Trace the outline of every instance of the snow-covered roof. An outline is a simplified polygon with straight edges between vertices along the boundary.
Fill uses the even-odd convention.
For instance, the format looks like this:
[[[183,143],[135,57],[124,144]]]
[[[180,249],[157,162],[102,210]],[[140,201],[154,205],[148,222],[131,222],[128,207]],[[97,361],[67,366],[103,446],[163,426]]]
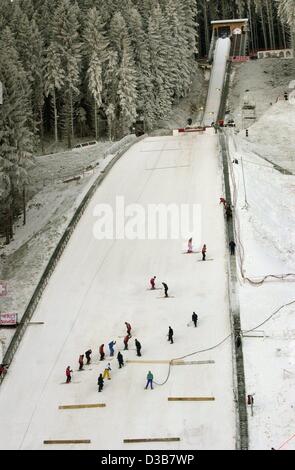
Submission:
[[[219,20],[211,21],[211,24],[217,24],[232,23],[236,23],[247,22],[250,20],[246,19],[233,19],[229,20]]]

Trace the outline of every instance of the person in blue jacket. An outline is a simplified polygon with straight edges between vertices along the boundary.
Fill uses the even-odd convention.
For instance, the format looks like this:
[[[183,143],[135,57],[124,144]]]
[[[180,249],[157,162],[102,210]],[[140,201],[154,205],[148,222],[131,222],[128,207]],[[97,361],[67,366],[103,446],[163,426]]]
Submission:
[[[153,389],[153,375],[151,371],[149,371],[147,375],[147,383],[145,389],[147,389],[149,385],[151,385],[151,389]]]
[[[114,346],[116,343],[116,341],[111,341],[108,346],[109,346],[110,356],[114,356]]]

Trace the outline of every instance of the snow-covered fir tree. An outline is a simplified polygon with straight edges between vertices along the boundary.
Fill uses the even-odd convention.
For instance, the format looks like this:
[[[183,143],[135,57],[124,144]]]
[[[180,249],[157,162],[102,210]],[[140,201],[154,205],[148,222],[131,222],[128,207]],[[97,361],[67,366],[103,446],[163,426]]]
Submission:
[[[21,63],[16,49],[13,35],[8,26],[2,33],[0,41],[0,80],[3,85],[3,104],[1,105],[0,120],[0,181],[1,185],[0,194],[0,203],[2,222],[5,226],[7,242],[12,236],[12,222],[14,215],[17,215],[17,203],[28,180],[27,170],[30,165],[30,159],[33,148],[32,144],[33,140],[30,130],[30,124],[32,119],[28,94],[28,86],[26,82],[26,74]]]

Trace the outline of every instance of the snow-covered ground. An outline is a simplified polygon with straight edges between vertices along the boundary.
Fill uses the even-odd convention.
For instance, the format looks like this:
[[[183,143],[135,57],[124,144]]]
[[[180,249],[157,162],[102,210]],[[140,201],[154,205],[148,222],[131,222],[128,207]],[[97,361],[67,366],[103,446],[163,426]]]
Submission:
[[[22,225],[22,215],[16,225],[14,239],[7,247],[4,242],[0,246],[0,279],[6,282],[8,286],[8,297],[0,297],[0,312],[17,312],[19,322],[28,303],[60,238],[84,196],[100,173],[109,161],[108,151],[115,152],[132,137],[128,137],[120,143],[105,142],[86,148],[36,158],[36,164],[30,173],[30,184],[28,191],[31,197],[28,203],[27,212],[27,222],[25,226]],[[0,360],[8,346],[14,330],[1,330],[2,349],[0,343]],[[80,180],[64,183],[65,178],[81,176]]]
[[[240,135],[240,147],[241,151],[248,152],[252,150],[257,154],[294,174],[295,174],[295,134],[294,130],[295,116],[295,106],[284,100],[285,101],[279,101],[268,109],[265,113],[249,130],[249,135],[246,139],[245,132],[241,130]]]
[[[243,345],[247,394],[254,394],[254,416],[249,412],[250,449],[289,449],[295,449],[295,438],[283,445],[290,437],[294,437],[295,423],[295,401],[294,397],[295,375],[295,298],[293,277],[285,281],[269,280],[258,287],[241,281],[239,289],[242,328],[244,332]],[[232,167],[238,196],[235,206],[240,228],[238,232],[241,240],[245,255],[243,267],[245,277],[256,280],[270,274],[281,275],[295,273],[295,239],[294,235],[295,219],[295,177],[283,174],[263,159],[252,153],[240,138],[235,137],[235,143],[230,138],[231,157],[239,159],[239,164]],[[286,147],[291,146],[294,137],[291,133],[283,148],[278,145],[294,111],[288,103],[281,102],[271,108],[268,116],[263,116],[256,127],[262,129],[263,123],[271,121],[276,115],[282,124],[275,135],[266,124],[262,135],[275,139],[282,156]],[[243,158],[246,190],[245,196],[242,172],[241,157]],[[258,326],[254,332],[247,332]],[[272,316],[281,306],[282,308]],[[249,204],[247,209],[245,201]]]
[[[226,256],[223,213],[218,203],[222,188],[222,170],[218,157],[217,137],[209,131],[203,135],[148,138],[132,147],[119,161],[98,189],[77,227],[44,293],[33,319],[45,324],[29,326],[0,390],[0,448],[43,449],[43,439],[92,439],[88,448],[97,449],[161,449],[235,449],[235,409],[232,385],[232,350],[230,340],[215,349],[191,356],[187,360],[211,360],[215,363],[173,366],[167,383],[152,390],[144,390],[148,370],[152,370],[156,382],[161,383],[167,378],[168,364],[126,364],[123,370],[119,370],[115,359],[111,361],[112,377],[100,395],[97,391],[97,377],[110,358],[102,363],[98,362],[98,346],[113,339],[117,341],[117,349],[123,349],[122,338],[125,332],[124,322],[129,320],[134,330],[130,351],[123,351],[125,360],[136,359],[133,340],[136,336],[142,344],[143,360],[169,360],[214,346],[230,333],[229,310],[227,291]],[[94,207],[102,202],[114,205],[116,195],[124,196],[127,203],[147,204],[152,203],[196,203],[202,206],[202,241],[208,245],[208,255],[213,261],[199,262],[200,254],[183,256],[183,240],[97,240],[93,237]],[[180,443],[152,444],[123,444],[123,438],[146,438],[180,437]],[[162,291],[148,291],[148,279],[157,274],[158,283],[167,281],[172,297],[164,300]],[[77,372],[78,356],[90,347],[94,352],[92,365],[83,372]],[[58,405],[106,402],[105,409],[59,410]],[[216,397],[214,402],[168,402],[168,396]],[[74,370],[73,384],[64,385],[66,365],[71,365]],[[200,315],[198,329],[187,326],[194,310]],[[174,330],[174,345],[169,344],[166,334],[170,325]]]
[[[295,145],[295,135],[294,130],[295,108],[285,101],[276,101],[283,100],[284,92],[291,92],[288,88],[289,83],[295,79],[295,59],[261,59],[239,64],[232,64],[231,90],[228,101],[228,108],[236,123],[236,129],[240,131],[243,127],[242,119],[243,115],[242,109],[244,96],[248,94],[256,107],[256,119],[249,129],[249,138],[245,138],[245,131],[241,131],[240,135],[243,140],[241,149],[251,150],[292,172],[295,171],[294,149]]]

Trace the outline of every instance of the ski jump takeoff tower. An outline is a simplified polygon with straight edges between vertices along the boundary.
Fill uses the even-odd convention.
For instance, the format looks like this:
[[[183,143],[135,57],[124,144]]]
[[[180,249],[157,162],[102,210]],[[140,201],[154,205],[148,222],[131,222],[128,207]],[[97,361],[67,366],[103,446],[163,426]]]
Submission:
[[[207,96],[206,105],[202,123],[206,126],[211,126],[213,122],[223,123],[225,112],[226,100],[229,82],[230,62],[244,62],[249,60],[248,52],[248,19],[236,19],[234,20],[220,20],[211,22],[213,30],[209,55],[208,60],[209,64],[212,64],[210,80]]]
[[[230,57],[232,61],[245,61],[249,60],[248,52],[249,32],[249,19],[234,19],[232,20],[220,20],[211,22],[213,30],[210,49],[209,56],[209,61],[212,61],[214,51],[216,42],[220,38],[229,37],[231,41]]]

